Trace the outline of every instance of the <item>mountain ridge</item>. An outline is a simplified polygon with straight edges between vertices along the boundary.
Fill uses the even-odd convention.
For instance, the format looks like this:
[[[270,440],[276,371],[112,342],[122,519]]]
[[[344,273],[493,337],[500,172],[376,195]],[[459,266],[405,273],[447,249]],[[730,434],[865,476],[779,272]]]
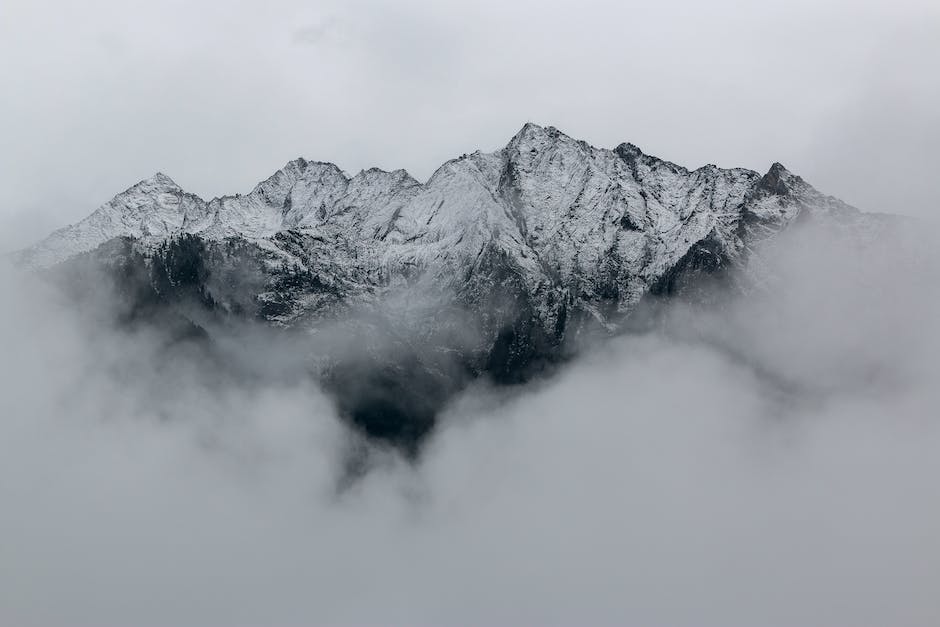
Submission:
[[[617,153],[627,163],[639,161],[644,165],[652,163],[689,175],[707,172],[735,172],[759,177],[758,172],[742,168],[723,168],[710,164],[691,170],[676,164],[647,154],[631,143],[622,143],[613,149],[596,148],[585,142],[571,138],[552,126],[543,127],[530,122],[525,124],[506,146],[494,152],[486,153],[479,150],[444,162],[423,184],[402,169],[388,171],[372,167],[350,176],[333,162],[310,160],[300,157],[290,161],[246,194],[225,195],[207,200],[185,190],[166,174],[159,171],[118,194],[86,219],[58,230],[53,235],[68,230],[73,246],[57,246],[48,238],[26,250],[24,256],[27,263],[36,267],[47,267],[81,252],[87,252],[111,237],[126,236],[158,240],[166,234],[155,228],[117,229],[96,233],[91,228],[81,235],[82,226],[93,221],[94,215],[124,200],[133,205],[137,192],[177,194],[189,202],[179,202],[179,209],[190,212],[179,225],[171,221],[167,224],[176,228],[178,233],[186,232],[216,238],[228,236],[269,237],[279,230],[308,226],[302,222],[302,216],[284,214],[285,221],[270,220],[259,223],[233,223],[230,230],[219,224],[213,232],[212,225],[206,223],[207,213],[223,214],[220,222],[224,222],[225,208],[235,200],[264,198],[271,206],[282,205],[286,201],[296,204],[289,192],[299,181],[307,185],[312,183],[322,188],[348,187],[371,175],[398,178],[402,187],[428,188],[442,172],[464,161],[522,149],[533,150],[547,139],[577,144],[587,151]],[[323,203],[334,199],[327,189],[321,189],[325,197],[318,199]],[[778,166],[787,171],[777,162],[771,169]]]
[[[504,384],[527,380],[553,362],[566,358],[584,338],[617,333],[644,299],[689,295],[708,300],[708,286],[761,271],[758,248],[800,221],[817,221],[855,236],[876,237],[882,220],[823,194],[777,162],[764,174],[742,168],[723,169],[710,164],[691,170],[647,154],[628,142],[611,149],[597,148],[553,128],[527,123],[503,148],[492,152],[475,151],[445,162],[422,184],[403,170],[369,169],[350,177],[333,163],[294,159],[245,194],[204,200],[186,192],[160,172],[120,193],[80,223],[59,230],[19,256],[21,263],[34,268],[102,267],[135,303],[131,310],[156,312],[156,319],[180,317],[202,329],[221,316],[252,319],[322,337],[326,330],[347,339],[318,353],[317,375],[335,394],[343,413],[368,433],[414,444],[428,431],[453,390],[482,375]],[[364,342],[369,348],[349,353],[349,344]]]

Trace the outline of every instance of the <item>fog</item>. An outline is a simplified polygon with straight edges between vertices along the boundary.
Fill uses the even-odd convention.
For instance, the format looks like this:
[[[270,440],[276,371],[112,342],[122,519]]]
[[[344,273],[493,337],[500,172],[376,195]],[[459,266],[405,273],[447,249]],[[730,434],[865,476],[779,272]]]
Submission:
[[[593,624],[694,625],[935,625],[940,619],[940,455],[937,263],[913,237],[899,233],[865,247],[805,229],[763,251],[773,277],[768,287],[708,308],[672,302],[645,328],[588,351],[549,379],[510,389],[476,384],[453,401],[417,464],[376,447],[370,472],[340,489],[344,457],[353,446],[369,446],[342,425],[329,399],[304,376],[284,376],[285,354],[256,342],[246,358],[275,374],[245,383],[196,351],[169,349],[156,332],[117,330],[108,323],[106,298],[95,312],[78,308],[48,284],[4,269],[0,336],[0,623],[12,625]]]

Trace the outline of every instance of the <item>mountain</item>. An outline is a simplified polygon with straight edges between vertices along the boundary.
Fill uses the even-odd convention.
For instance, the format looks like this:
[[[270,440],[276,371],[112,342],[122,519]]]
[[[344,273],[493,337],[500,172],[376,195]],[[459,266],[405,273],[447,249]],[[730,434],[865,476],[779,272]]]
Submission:
[[[159,173],[119,194],[80,223],[61,229],[18,255],[21,264],[75,277],[75,267],[107,268],[136,315],[179,320],[208,333],[212,320],[251,319],[321,342],[310,358],[311,370],[335,395],[340,409],[369,434],[411,446],[424,436],[453,392],[480,375],[501,383],[523,382],[575,350],[582,339],[618,332],[642,300],[679,294],[707,295],[715,281],[726,283],[760,266],[752,260],[756,246],[800,222],[814,220],[872,237],[886,218],[864,213],[818,191],[777,162],[765,173],[707,165],[693,171],[646,154],[631,143],[601,150],[552,128],[527,123],[502,150],[463,155],[442,165],[424,184],[402,171],[365,170],[351,177],[331,163],[295,159],[246,194],[202,200]]]

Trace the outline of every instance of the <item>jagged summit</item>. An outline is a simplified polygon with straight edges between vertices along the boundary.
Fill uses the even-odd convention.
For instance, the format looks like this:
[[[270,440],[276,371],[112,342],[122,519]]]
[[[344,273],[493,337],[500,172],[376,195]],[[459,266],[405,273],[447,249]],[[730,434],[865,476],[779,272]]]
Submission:
[[[759,183],[759,188],[773,194],[780,195],[785,195],[791,191],[792,186],[796,185],[803,184],[802,179],[794,175],[790,172],[780,162],[775,162],[761,179]]]
[[[335,164],[298,157],[244,194],[205,200],[184,191],[161,171],[118,195],[80,223],[57,231],[21,256],[30,265],[44,268],[90,250],[115,237],[129,237],[149,246],[176,235],[191,234],[210,241],[236,237],[251,240],[267,239],[295,229],[335,239],[341,233],[370,255],[398,260],[399,255],[424,262],[473,254],[462,249],[492,243],[516,255],[519,248],[532,250],[516,259],[520,267],[532,270],[548,262],[563,276],[586,263],[597,267],[610,254],[644,277],[661,271],[709,233],[732,246],[741,216],[788,221],[811,199],[826,198],[776,162],[764,176],[750,170],[704,167],[693,171],[643,153],[635,144],[623,143],[611,150],[594,147],[555,128],[527,122],[500,151],[471,153],[443,164],[426,183],[420,183],[403,170],[386,171],[373,167],[350,177]],[[401,249],[405,241],[414,244],[406,255]],[[644,287],[633,285],[628,291],[640,293]],[[447,251],[430,251],[435,246],[449,246]],[[643,233],[641,242],[628,233]]]
[[[640,157],[645,156],[642,150],[634,144],[626,142],[616,146],[615,151],[626,160],[635,160]]]
[[[170,177],[162,172],[158,171],[149,177],[142,180],[136,183],[117,196],[129,194],[138,193],[141,191],[166,190],[181,190],[178,184]]]
[[[572,139],[553,126],[544,126],[531,122],[527,122],[521,128],[511,139],[507,146],[517,146],[537,142],[545,141],[552,138],[557,139]]]
[[[522,151],[543,149],[548,146],[557,145],[578,145],[588,150],[596,149],[586,142],[573,138],[552,125],[542,126],[532,122],[527,122],[511,139],[503,150],[508,151],[517,150]]]
[[[264,320],[274,326],[313,332],[323,326],[344,328],[363,353],[318,351],[323,383],[335,394],[341,412],[372,435],[412,445],[430,428],[437,411],[465,378],[486,375],[499,382],[523,381],[544,366],[567,355],[574,338],[617,331],[643,298],[695,293],[736,269],[752,272],[755,246],[801,220],[823,219],[842,229],[869,229],[874,223],[866,214],[821,193],[776,162],[767,173],[709,165],[691,171],[623,143],[613,149],[598,148],[551,128],[528,123],[501,150],[469,153],[446,162],[423,184],[403,170],[366,169],[350,177],[333,163],[296,158],[245,194],[204,200],[186,192],[160,172],[121,193],[79,223],[57,231],[19,256],[25,265],[62,271],[88,263],[112,271],[121,292],[144,302],[132,309],[199,321],[197,316],[233,316]]]
[[[143,183],[171,187],[179,187],[174,180],[162,172],[159,171],[147,179],[141,182]]]

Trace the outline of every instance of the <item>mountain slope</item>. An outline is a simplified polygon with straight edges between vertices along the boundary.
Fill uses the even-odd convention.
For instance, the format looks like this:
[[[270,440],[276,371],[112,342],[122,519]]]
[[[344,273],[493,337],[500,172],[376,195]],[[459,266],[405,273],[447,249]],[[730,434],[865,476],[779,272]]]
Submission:
[[[138,284],[123,291],[204,326],[206,316],[262,319],[279,327],[344,339],[316,350],[316,373],[336,391],[339,405],[371,434],[413,440],[430,427],[436,412],[465,381],[484,374],[501,382],[521,381],[573,350],[579,337],[614,332],[644,297],[693,292],[704,285],[703,277],[725,276],[727,270],[760,268],[750,260],[757,245],[802,220],[816,220],[858,233],[876,233],[880,219],[820,193],[777,163],[765,174],[710,165],[691,171],[623,144],[611,150],[592,147],[553,128],[526,124],[502,150],[460,156],[444,164],[423,185],[403,171],[366,170],[350,178],[333,164],[296,159],[246,194],[202,201],[160,173],[124,191],[78,224],[61,229],[20,255],[21,262],[34,268],[69,268],[91,263],[134,277]]]

